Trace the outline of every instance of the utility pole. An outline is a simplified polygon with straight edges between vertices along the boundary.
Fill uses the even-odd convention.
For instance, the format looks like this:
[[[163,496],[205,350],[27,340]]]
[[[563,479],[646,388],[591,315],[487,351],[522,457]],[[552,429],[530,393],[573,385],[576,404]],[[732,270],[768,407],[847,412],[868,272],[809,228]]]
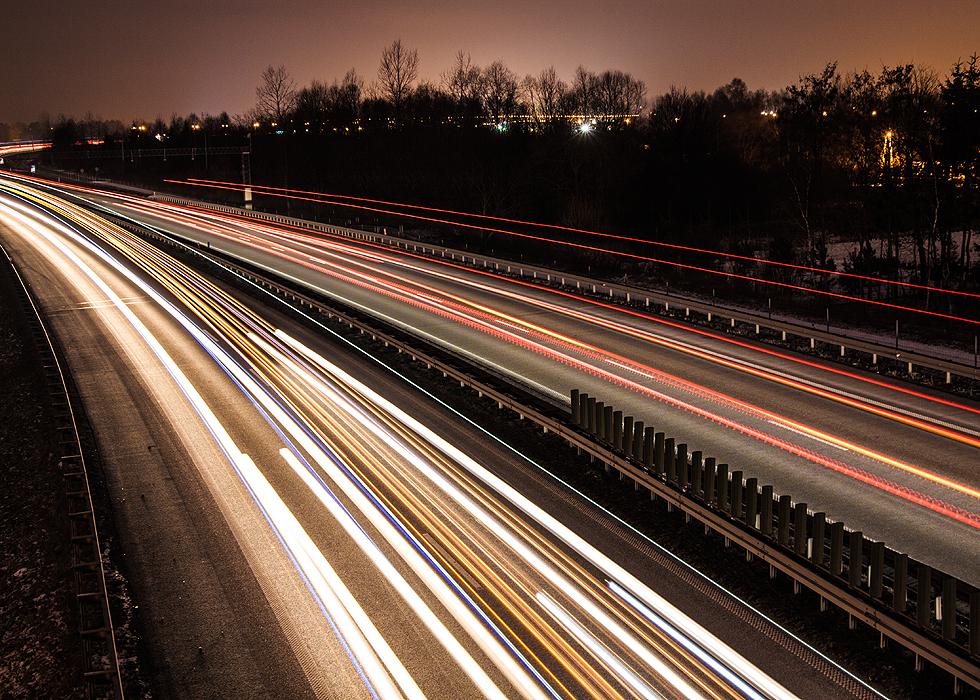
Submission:
[[[245,185],[244,190],[244,206],[246,210],[253,210],[252,197],[252,190],[251,186],[252,182],[250,162],[252,143],[252,135],[250,131],[248,135],[249,144],[248,149],[243,151],[241,155],[242,161],[242,184]]]

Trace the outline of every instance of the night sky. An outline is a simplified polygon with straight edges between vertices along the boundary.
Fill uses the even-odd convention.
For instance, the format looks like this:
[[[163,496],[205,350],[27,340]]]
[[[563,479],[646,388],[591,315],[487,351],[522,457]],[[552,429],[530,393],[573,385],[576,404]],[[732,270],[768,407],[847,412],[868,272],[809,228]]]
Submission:
[[[30,120],[43,113],[125,119],[192,112],[241,112],[252,106],[258,74],[267,63],[284,63],[301,85],[316,77],[330,82],[352,66],[371,83],[382,47],[396,37],[420,51],[422,77],[437,82],[458,48],[468,51],[479,65],[501,57],[520,76],[553,64],[567,80],[579,63],[593,70],[621,67],[646,81],[650,97],[674,84],[709,90],[739,75],[752,87],[779,88],[835,59],[847,71],[903,62],[925,63],[944,73],[954,61],[980,49],[980,3],[976,0],[815,1],[605,2],[600,0],[529,3],[522,0],[486,0],[479,2],[362,3],[243,1],[30,2],[5,0],[3,14],[6,26],[0,37],[0,121]]]

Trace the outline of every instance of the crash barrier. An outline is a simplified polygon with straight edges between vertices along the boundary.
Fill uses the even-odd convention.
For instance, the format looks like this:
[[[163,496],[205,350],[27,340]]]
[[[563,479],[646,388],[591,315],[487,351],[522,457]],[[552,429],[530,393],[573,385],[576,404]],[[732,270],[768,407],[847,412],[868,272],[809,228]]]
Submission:
[[[971,364],[948,357],[921,352],[906,344],[877,342],[857,337],[848,337],[845,330],[823,330],[815,324],[808,325],[790,320],[773,318],[771,313],[757,313],[744,309],[737,309],[668,291],[661,292],[494,257],[391,235],[382,227],[376,226],[370,231],[310,221],[293,217],[167,195],[155,194],[155,200],[228,213],[282,225],[298,227],[390,247],[425,256],[449,260],[479,269],[483,269],[609,301],[693,321],[697,320],[717,325],[726,332],[747,331],[765,342],[788,342],[793,339],[802,344],[801,350],[814,353],[821,349],[827,349],[840,359],[860,359],[868,366],[876,368],[887,366],[915,381],[923,369],[936,373],[938,382],[950,384],[956,379],[975,384],[978,376],[978,357],[976,353]]]
[[[980,690],[980,667],[977,662],[980,645],[980,601],[973,587],[853,532],[781,494],[734,470],[666,436],[574,389],[570,395],[571,410],[557,407],[552,400],[480,364],[333,299],[300,290],[296,282],[285,279],[197,243],[187,242],[123,218],[112,217],[118,224],[150,241],[165,245],[191,263],[204,264],[246,290],[261,291],[282,302],[303,319],[317,318],[345,326],[389,347],[466,388],[561,439],[651,495],[703,525],[706,533],[722,536],[726,545],[743,548],[747,557],[768,563],[772,577],[781,572],[793,581],[795,592],[806,588],[818,594],[822,608],[831,604],[848,614],[851,627],[863,623],[878,632],[883,645],[888,639],[914,652],[917,669],[927,662],[952,675],[957,691],[964,682]]]
[[[614,456],[605,465],[635,479],[636,486],[649,488],[652,497],[663,497],[670,507],[676,507],[725,538],[725,544],[743,547],[749,559],[758,556],[769,563],[772,577],[780,570],[793,580],[795,593],[805,586],[820,595],[821,610],[831,603],[848,613],[851,627],[861,621],[880,632],[882,645],[888,638],[914,651],[918,667],[927,659],[977,688],[980,681],[980,592],[977,588],[846,527],[843,522],[829,520],[824,512],[809,511],[807,504],[774,492],[774,488],[692,448],[679,437],[668,436],[584,392],[571,390],[571,424]]]

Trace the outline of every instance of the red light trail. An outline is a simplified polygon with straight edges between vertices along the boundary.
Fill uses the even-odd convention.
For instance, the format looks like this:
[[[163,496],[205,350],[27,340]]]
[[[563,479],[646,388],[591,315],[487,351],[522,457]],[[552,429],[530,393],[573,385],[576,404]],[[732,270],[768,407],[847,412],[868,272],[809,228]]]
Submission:
[[[650,262],[693,271],[796,291],[863,304],[953,321],[980,327],[980,320],[881,301],[863,298],[832,291],[818,289],[782,282],[757,278],[742,274],[724,271],[590,245],[564,241],[561,245],[587,251],[607,254],[643,262]],[[479,226],[419,215],[403,213],[366,206],[288,194],[271,194],[274,196],[309,202],[338,206],[387,215],[405,217],[428,222],[455,226],[550,243],[556,243],[551,238],[490,227]],[[225,190],[240,191],[240,186],[207,185],[173,180],[165,180],[172,183]]]
[[[528,226],[613,239],[660,247],[715,256],[832,276],[841,277],[938,293],[980,299],[980,294],[908,282],[790,263],[702,248],[683,245],[619,234],[614,234],[552,224],[446,209],[347,195],[333,194],[306,190],[257,185],[248,185],[254,190],[270,195],[279,192],[294,194],[311,195],[327,198],[376,204],[505,223]],[[244,188],[240,183],[199,178],[188,178],[186,183],[223,185]],[[564,243],[559,239],[553,239],[557,243]]]

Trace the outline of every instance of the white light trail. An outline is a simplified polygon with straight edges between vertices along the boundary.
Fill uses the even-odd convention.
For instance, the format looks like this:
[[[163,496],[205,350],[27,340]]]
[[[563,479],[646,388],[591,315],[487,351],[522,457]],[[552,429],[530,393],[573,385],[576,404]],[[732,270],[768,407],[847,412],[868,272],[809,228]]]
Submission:
[[[663,696],[658,693],[645,682],[617,656],[598,640],[580,623],[547,594],[543,592],[538,592],[535,597],[541,605],[584,646],[592,653],[599,658],[610,668],[635,692],[641,697],[651,700],[664,700]]]
[[[657,594],[627,571],[503,480],[394,404],[282,330],[277,328],[276,336],[328,372],[380,407],[514,505],[611,578],[620,582],[649,607],[682,629],[694,640],[713,655],[731,668],[737,669],[745,679],[772,698],[789,699],[795,696],[661,596]],[[438,484],[442,481],[440,476],[429,471],[432,479]],[[513,546],[519,551],[524,547],[515,541]],[[584,604],[591,607],[590,601],[582,600]],[[453,488],[447,485],[444,490]],[[479,512],[473,511],[478,518]]]
[[[375,654],[376,644],[369,644],[362,631],[377,639],[380,635],[305,531],[250,458],[242,452],[196,387],[186,376],[160,342],[107,283],[59,239],[45,230],[47,222],[41,223],[14,210],[12,214],[33,232],[41,236],[77,267],[99,289],[146,343],[192,406],[246,485],[269,522],[290,552],[311,588],[339,630],[343,640],[366,675],[372,690],[385,698],[402,697]],[[132,275],[131,280],[138,285],[187,328],[202,346],[214,344],[183,315],[138,278]],[[389,667],[410,698],[424,697],[392,652],[384,654]],[[126,272],[115,259],[57,221],[49,223],[91,250],[119,271]]]

